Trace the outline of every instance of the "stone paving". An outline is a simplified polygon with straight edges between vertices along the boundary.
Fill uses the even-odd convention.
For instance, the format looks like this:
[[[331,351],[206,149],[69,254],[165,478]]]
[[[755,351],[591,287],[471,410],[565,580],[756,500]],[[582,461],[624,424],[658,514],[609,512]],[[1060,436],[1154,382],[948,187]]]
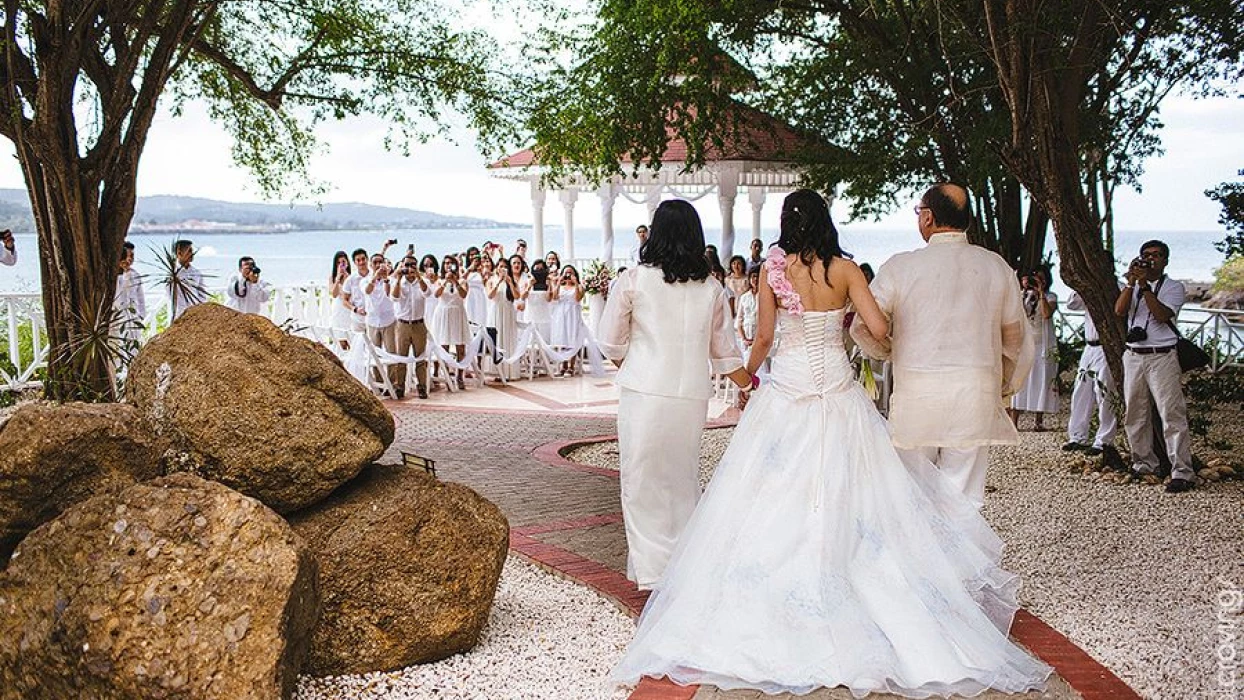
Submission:
[[[557,456],[560,446],[616,433],[615,416],[532,411],[470,410],[407,400],[387,403],[397,420],[397,438],[384,460],[399,461],[403,450],[434,459],[439,478],[466,484],[499,505],[512,526],[511,548],[541,565],[594,588],[636,613],[646,598],[623,579],[626,549],[621,517],[617,479],[604,470],[578,467]],[[1112,675],[1102,676],[1094,661],[1040,621],[1021,611],[1013,631],[1018,639],[1020,630],[1050,648],[1038,655],[1068,674],[1079,691],[1073,690],[1063,678],[1053,677],[1046,692],[1027,695],[1032,698],[1139,698]],[[645,680],[631,697],[636,699],[729,700],[768,697],[753,691],[723,691],[712,687],[684,689],[670,683]],[[844,689],[827,689],[802,697],[823,700],[851,697]],[[976,697],[994,699],[1008,696],[989,692]]]

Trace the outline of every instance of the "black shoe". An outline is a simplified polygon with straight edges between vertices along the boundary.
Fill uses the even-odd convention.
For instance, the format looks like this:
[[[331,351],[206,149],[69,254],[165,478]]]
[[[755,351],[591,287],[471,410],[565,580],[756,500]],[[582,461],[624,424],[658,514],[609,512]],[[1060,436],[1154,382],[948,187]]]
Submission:
[[[396,399],[401,401],[404,397],[405,393],[404,394],[404,389],[396,389]]]
[[[1068,452],[1075,451],[1086,451],[1091,448],[1075,441],[1069,441],[1063,445],[1061,449]],[[1100,453],[1099,449],[1098,453]]]
[[[417,394],[419,399],[428,399],[428,393],[426,387],[422,386],[417,386]]]
[[[1084,449],[1084,452],[1087,456],[1094,457],[1101,455],[1103,453],[1103,449],[1095,446],[1091,446]]]
[[[1194,488],[1194,484],[1190,480],[1175,478],[1170,481],[1165,487],[1165,491],[1169,493],[1179,493],[1191,490]]]

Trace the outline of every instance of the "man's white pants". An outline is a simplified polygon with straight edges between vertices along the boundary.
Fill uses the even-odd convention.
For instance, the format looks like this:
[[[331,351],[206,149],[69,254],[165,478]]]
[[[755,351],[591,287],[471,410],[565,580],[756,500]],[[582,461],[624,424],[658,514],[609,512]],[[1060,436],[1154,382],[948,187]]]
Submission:
[[[1110,403],[1110,395],[1116,390],[1102,346],[1086,345],[1081,358],[1072,395],[1068,428],[1069,441],[1101,448],[1114,445],[1118,421]],[[1091,417],[1095,408],[1098,415],[1099,425],[1095,438],[1090,443]]]
[[[979,509],[983,506],[988,458],[988,445],[964,449],[933,446],[924,446],[910,449],[898,448],[898,453],[908,468],[913,470],[921,468],[928,462],[932,463]]]
[[[1123,356],[1124,373],[1125,429],[1131,450],[1134,470],[1144,474],[1157,473],[1159,462],[1153,447],[1154,432],[1151,418],[1153,407],[1157,410],[1162,423],[1164,440],[1171,467],[1171,478],[1191,480],[1195,474],[1192,468],[1186,402],[1182,389],[1181,372],[1176,351],[1154,354],[1139,354],[1128,349]]]
[[[675,398],[651,395],[622,389],[618,410],[618,422],[621,498],[628,550],[627,575],[641,589],[651,589],[660,581],[677,542],[694,511],[701,493],[699,482],[700,447],[708,406],[707,400]]]

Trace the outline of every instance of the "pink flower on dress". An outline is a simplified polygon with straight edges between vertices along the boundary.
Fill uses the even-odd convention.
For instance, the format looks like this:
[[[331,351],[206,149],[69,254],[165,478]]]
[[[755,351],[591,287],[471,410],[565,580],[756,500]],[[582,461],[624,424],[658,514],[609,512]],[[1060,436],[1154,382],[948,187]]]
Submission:
[[[785,251],[777,245],[770,247],[766,261],[768,268],[767,280],[781,307],[791,314],[798,316],[804,314],[804,308],[800,296],[794,289],[786,274],[787,261]]]

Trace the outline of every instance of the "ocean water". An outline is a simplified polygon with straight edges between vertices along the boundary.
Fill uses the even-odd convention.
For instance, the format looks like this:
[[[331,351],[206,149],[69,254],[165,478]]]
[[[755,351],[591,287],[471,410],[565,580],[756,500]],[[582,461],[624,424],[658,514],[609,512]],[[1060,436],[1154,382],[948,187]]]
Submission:
[[[400,242],[390,250],[392,257],[402,254],[411,242],[419,255],[430,253],[439,256],[491,241],[502,244],[509,254],[520,237],[532,244],[530,228],[512,229],[356,231],[307,231],[266,234],[187,234],[198,250],[194,265],[206,274],[208,288],[223,288],[241,256],[253,256],[262,270],[262,279],[278,286],[328,282],[333,254],[338,250],[351,251],[360,247],[374,253],[388,237]],[[1172,248],[1168,273],[1179,280],[1212,281],[1215,268],[1221,265],[1224,257],[1212,245],[1224,235],[1218,231],[1171,232],[1127,231],[1116,233],[1117,269],[1120,273],[1145,241],[1159,237]],[[841,245],[859,261],[871,263],[875,269],[893,254],[924,245],[916,231],[896,231],[846,225],[840,227]],[[15,267],[0,267],[0,293],[38,293],[40,281],[35,235],[19,235],[15,237],[20,260]],[[159,249],[170,247],[175,237],[168,235],[132,235],[129,240],[136,245],[137,270],[155,277],[156,269],[150,264]],[[575,231],[575,258],[593,258],[601,253],[600,230],[586,228]],[[620,226],[615,238],[614,255],[618,258],[627,258],[635,240],[628,227]],[[546,248],[562,252],[563,234],[558,226],[545,229]],[[741,231],[736,235],[735,252],[745,253],[750,231]],[[1067,289],[1059,279],[1056,267],[1054,291],[1065,297]],[[720,240],[720,230],[705,230],[709,243]],[[764,239],[767,244],[776,240],[777,230],[765,230]]]

